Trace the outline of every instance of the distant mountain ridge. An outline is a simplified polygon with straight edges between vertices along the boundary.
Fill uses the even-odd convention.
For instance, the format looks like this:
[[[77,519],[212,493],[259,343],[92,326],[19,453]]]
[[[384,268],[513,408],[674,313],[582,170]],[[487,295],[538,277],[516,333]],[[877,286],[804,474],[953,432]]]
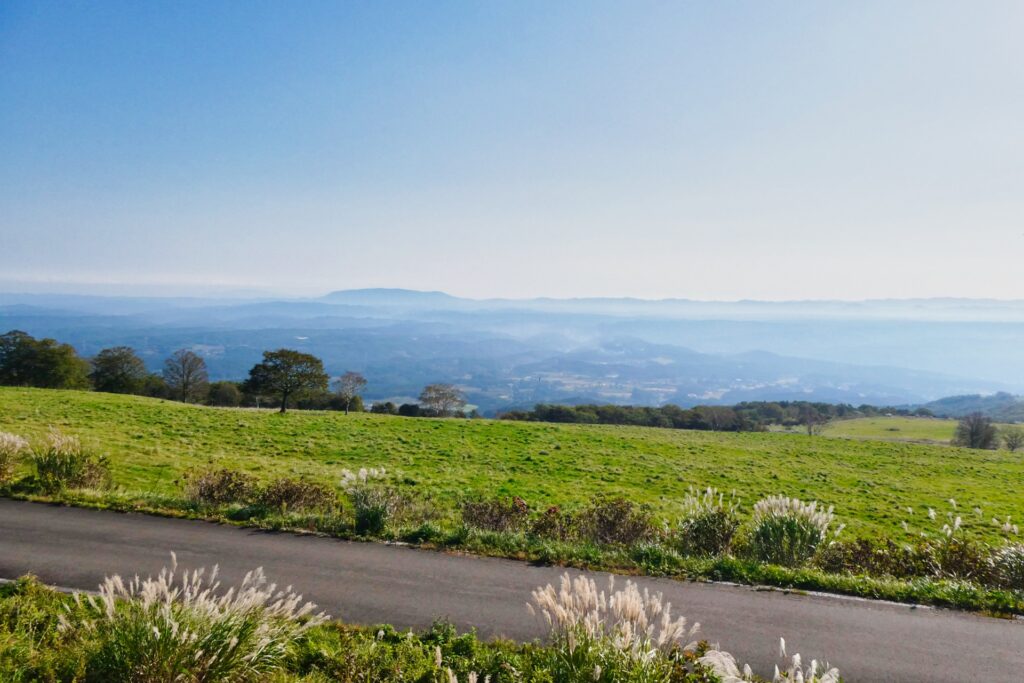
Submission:
[[[1024,397],[1014,395],[1004,392],[998,392],[991,395],[964,395],[947,397],[927,403],[923,406],[938,416],[947,417],[962,417],[969,414],[979,412],[998,422],[1024,422]]]
[[[159,370],[165,357],[179,348],[191,348],[204,355],[215,379],[242,379],[264,350],[291,346],[320,356],[333,376],[351,369],[369,378],[368,400],[414,400],[425,383],[448,382],[459,385],[484,412],[548,402],[730,404],[745,400],[806,400],[893,405],[920,404],[945,396],[1024,391],[1024,303],[945,300],[921,302],[700,302],[681,299],[653,301],[634,299],[465,299],[441,292],[380,288],[338,291],[319,298],[224,299],[73,296],[0,293],[0,332],[16,329],[69,342],[87,357],[106,347],[124,344],[136,348],[152,370]],[[984,319],[1020,305],[1022,321]],[[954,312],[964,320],[934,319]]]
[[[389,288],[338,290],[321,297],[321,302],[400,307],[431,307],[441,310],[477,311],[484,310],[529,310],[549,312],[625,316],[637,315],[688,318],[759,320],[783,317],[800,318],[887,320],[1024,322],[1024,300],[967,299],[953,298],[909,299],[884,299],[857,301],[829,300],[803,300],[769,301],[758,300],[714,301],[680,298],[644,299],[632,297],[524,298],[470,298],[454,296],[444,292]]]

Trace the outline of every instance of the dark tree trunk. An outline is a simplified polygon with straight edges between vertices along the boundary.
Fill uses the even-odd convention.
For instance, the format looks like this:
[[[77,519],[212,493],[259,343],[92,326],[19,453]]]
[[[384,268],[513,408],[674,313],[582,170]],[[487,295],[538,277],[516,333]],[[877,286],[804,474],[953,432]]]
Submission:
[[[285,413],[286,411],[288,396],[288,392],[284,392],[282,395],[282,399],[280,408],[279,413]]]

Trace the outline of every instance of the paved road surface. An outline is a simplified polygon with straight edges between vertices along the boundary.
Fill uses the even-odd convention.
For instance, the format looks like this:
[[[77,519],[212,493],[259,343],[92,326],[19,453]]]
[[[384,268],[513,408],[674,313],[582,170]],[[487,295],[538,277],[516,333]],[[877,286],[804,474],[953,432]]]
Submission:
[[[182,567],[220,565],[225,582],[238,580],[248,570],[261,565],[272,580],[293,585],[335,618],[357,623],[392,623],[399,627],[426,627],[437,617],[447,617],[462,629],[476,628],[482,636],[499,636],[527,640],[543,635],[542,625],[524,609],[533,587],[556,581],[563,570],[495,559],[458,556],[406,548],[235,528],[208,523],[44,505],[0,499],[0,578],[13,578],[31,571],[50,585],[93,590],[106,574],[145,575],[159,571],[174,550]],[[946,611],[819,596],[786,594],[743,587],[642,578],[639,583],[664,593],[676,612],[702,624],[702,636],[730,651],[765,675],[772,669],[779,636],[785,636],[790,651],[800,651],[806,660],[824,657],[841,668],[846,681],[955,682],[976,681],[995,682],[1024,681],[1024,623]]]

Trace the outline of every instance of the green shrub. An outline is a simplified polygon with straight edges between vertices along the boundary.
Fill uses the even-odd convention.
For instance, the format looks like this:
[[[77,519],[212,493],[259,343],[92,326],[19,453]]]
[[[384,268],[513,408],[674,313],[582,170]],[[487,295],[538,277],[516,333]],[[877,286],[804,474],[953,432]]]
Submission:
[[[224,468],[188,472],[183,476],[185,493],[189,500],[197,504],[207,506],[215,506],[233,503],[244,503],[252,501],[257,490],[255,478],[251,475],[241,472]]]
[[[803,565],[813,556],[820,543],[825,540],[829,525],[833,520],[832,508],[825,510],[819,509],[816,501],[808,503],[782,496],[773,496],[755,503],[748,542],[748,551],[759,561],[791,567]]]
[[[931,573],[928,554],[922,544],[913,545],[899,544],[888,538],[878,542],[862,538],[849,541],[836,540],[820,548],[815,560],[817,566],[830,573],[865,574],[898,578],[908,578],[916,576],[925,576]]]
[[[530,524],[530,533],[536,536],[561,541],[567,541],[576,535],[576,529],[575,520],[571,514],[564,512],[557,506],[550,506]]]
[[[256,500],[258,504],[283,511],[287,510],[298,511],[331,507],[336,501],[336,493],[330,488],[321,484],[302,479],[278,478],[258,490]]]
[[[993,583],[991,556],[990,550],[986,545],[953,535],[923,544],[923,551],[928,559],[934,575],[941,578],[968,580],[981,584],[989,584]]]
[[[509,532],[515,532],[522,531],[526,526],[530,515],[529,507],[523,499],[518,497],[507,499],[493,499],[466,501],[462,504],[461,512],[463,523],[470,527],[486,531]]]
[[[22,454],[29,450],[29,445],[27,441],[21,437],[17,435],[5,432],[0,432],[0,486],[1,486],[13,480],[16,468]]]
[[[110,469],[106,458],[86,452],[77,437],[65,435],[56,430],[51,430],[44,444],[34,447],[31,452],[31,461],[35,469],[36,483],[39,489],[47,493],[54,493],[67,488],[75,489],[79,488],[102,489],[109,487],[111,480]]]
[[[575,518],[575,530],[581,540],[602,544],[632,545],[655,537],[656,533],[650,508],[646,506],[639,506],[625,498],[609,498],[596,501],[579,512]]]
[[[728,552],[739,525],[737,514],[738,506],[734,500],[727,503],[723,495],[713,488],[709,488],[699,495],[693,491],[685,497],[683,504],[683,516],[679,521],[674,533],[675,542],[680,552],[685,555],[702,556],[714,556]]]

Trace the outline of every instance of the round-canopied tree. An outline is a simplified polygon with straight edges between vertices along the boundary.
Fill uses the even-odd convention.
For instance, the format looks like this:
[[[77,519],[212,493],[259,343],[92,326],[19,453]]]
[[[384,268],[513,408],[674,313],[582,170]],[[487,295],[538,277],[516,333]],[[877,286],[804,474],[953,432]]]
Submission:
[[[0,385],[25,386],[65,389],[83,389],[89,386],[88,376],[89,368],[88,363],[77,355],[72,346],[47,338],[38,340],[20,330],[12,330],[0,336]]]
[[[148,375],[145,365],[132,348],[125,346],[119,346],[101,350],[91,361],[92,369],[90,377],[96,391],[124,394],[140,393],[144,386]]]
[[[263,361],[255,365],[250,371],[250,376],[246,383],[247,393],[276,395],[280,398],[280,413],[286,412],[289,398],[316,391],[326,391],[328,386],[328,376],[324,370],[322,361],[315,356],[290,349],[263,352]]]
[[[955,445],[976,449],[995,449],[998,445],[998,429],[992,424],[991,419],[979,412],[975,412],[964,417],[958,423],[953,441]]]
[[[420,404],[426,409],[437,416],[444,417],[463,412],[466,405],[465,397],[458,388],[450,384],[432,384],[425,387],[419,397]]]

